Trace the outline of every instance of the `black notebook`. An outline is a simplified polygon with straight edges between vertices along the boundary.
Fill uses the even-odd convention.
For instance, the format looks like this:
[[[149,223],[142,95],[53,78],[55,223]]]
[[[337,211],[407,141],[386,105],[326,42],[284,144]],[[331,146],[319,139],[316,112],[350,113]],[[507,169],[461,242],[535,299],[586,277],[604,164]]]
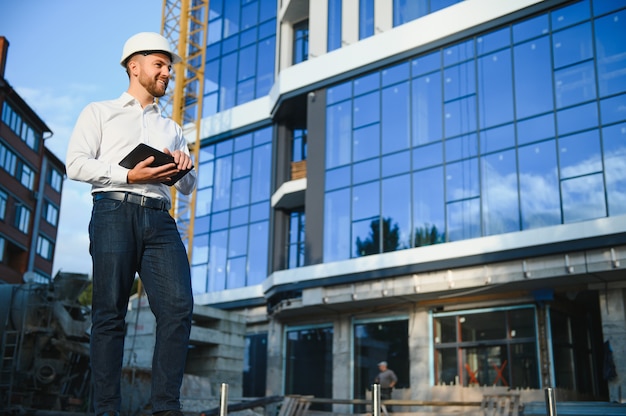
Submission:
[[[134,168],[137,164],[150,156],[155,156],[154,162],[149,165],[151,167],[156,167],[171,163],[174,163],[174,157],[156,149],[143,143],[140,143],[118,163],[121,166],[130,169]],[[163,183],[169,186],[173,185],[191,170],[191,169],[180,172],[169,181],[164,181]]]

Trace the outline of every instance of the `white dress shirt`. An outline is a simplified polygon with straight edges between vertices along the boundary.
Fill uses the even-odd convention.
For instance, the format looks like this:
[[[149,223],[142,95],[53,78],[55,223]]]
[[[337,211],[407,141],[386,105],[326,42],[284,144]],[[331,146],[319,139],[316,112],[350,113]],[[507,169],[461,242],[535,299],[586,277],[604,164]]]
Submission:
[[[118,164],[138,143],[144,143],[161,151],[166,148],[173,152],[177,149],[190,154],[180,126],[171,119],[163,117],[157,104],[151,104],[142,109],[138,101],[125,91],[118,99],[91,103],[80,114],[70,139],[66,159],[67,176],[71,179],[92,184],[92,192],[115,191],[131,192],[150,197],[171,199],[169,186],[162,184],[127,184],[128,169]],[[196,172],[194,168],[174,185],[179,192],[190,195],[196,185]]]

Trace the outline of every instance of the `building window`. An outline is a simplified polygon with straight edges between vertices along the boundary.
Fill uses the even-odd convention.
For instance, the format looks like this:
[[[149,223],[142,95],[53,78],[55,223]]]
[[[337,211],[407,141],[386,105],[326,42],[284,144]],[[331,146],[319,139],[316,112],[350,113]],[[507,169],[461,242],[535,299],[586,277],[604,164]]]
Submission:
[[[581,312],[582,308],[565,312],[550,307],[550,329],[552,344],[552,353],[554,365],[555,385],[562,388],[584,393],[592,394],[596,393],[596,378],[594,371],[593,348],[597,348],[594,344],[592,330],[594,326],[588,316],[572,315]]]
[[[333,50],[341,48],[342,44],[342,0],[328,0],[328,27],[327,50],[329,52]]]
[[[212,292],[260,284],[267,277],[270,199],[270,180],[272,145],[272,128],[268,127],[214,144],[203,146],[200,150],[198,170],[203,172],[198,181],[196,196],[196,207],[192,256],[192,283],[195,293]]]
[[[7,206],[8,196],[5,192],[1,191],[0,192],[0,220],[5,220],[6,214],[6,210]]]
[[[285,394],[311,395],[321,398],[332,398],[333,353],[333,331],[332,327],[325,326],[321,327],[295,328],[286,330],[285,339]],[[331,411],[332,406],[327,404],[321,405],[313,404],[310,409],[314,410]]]
[[[290,269],[304,266],[305,262],[305,214],[303,209],[296,211],[292,211],[290,214],[289,231],[289,238],[287,258],[288,258],[288,267]]]
[[[17,163],[17,156],[7,147],[4,144],[0,143],[0,166],[12,176],[15,177],[16,173]]]
[[[56,227],[58,223],[58,218],[59,212],[58,208],[49,201],[46,200],[44,203],[44,208],[42,212],[42,217],[51,225]]]
[[[30,225],[30,217],[31,213],[30,210],[21,204],[16,205],[15,227],[25,234],[28,234]]]
[[[307,156],[307,130],[303,129],[296,129],[293,131],[292,152],[292,162],[296,162],[306,160]]]
[[[394,319],[355,321],[353,326],[354,364],[354,398],[365,399],[365,391],[369,390],[379,372],[377,365],[380,361],[387,361],[389,368],[395,372],[398,379],[397,388],[410,388],[410,367],[408,319],[404,318],[400,319]]]
[[[5,249],[6,243],[5,245],[6,240],[1,236],[0,237],[0,263],[4,262],[5,250]]]
[[[374,35],[375,11],[374,0],[359,0],[359,39],[364,39]]]
[[[590,9],[575,3],[426,53],[327,88],[324,262],[421,246],[583,221],[626,213],[626,205],[621,203],[626,193],[626,179],[620,173],[626,150],[626,120],[620,110],[626,103],[626,77],[607,62],[626,63],[626,45],[615,40],[626,30],[626,10],[602,10],[603,15],[590,16]],[[578,16],[576,21],[559,17],[572,14]]]
[[[53,243],[47,238],[40,235],[37,239],[37,243],[36,250],[37,254],[46,260],[52,260],[53,250]]]
[[[274,82],[274,73],[276,30],[276,17],[277,5],[276,0],[253,0],[244,2],[225,0],[211,0],[209,6],[209,16],[206,53],[207,59],[204,83],[203,117],[209,116],[268,94]]]
[[[29,147],[35,151],[37,151],[41,138],[27,122],[23,121],[22,117],[5,101],[3,108],[2,115],[2,121],[10,127],[12,131],[26,143]]]
[[[51,276],[48,274],[43,273],[35,270],[34,275],[34,282],[36,283],[49,284],[51,281]]]
[[[20,165],[21,165],[21,169],[20,182],[23,186],[30,190],[33,190],[35,177],[35,172],[27,165],[22,162]]]
[[[60,193],[61,192],[62,184],[63,177],[61,173],[55,169],[51,168],[48,172],[47,182],[51,187],[51,188]]]
[[[267,333],[249,334],[245,336],[244,364],[243,385],[243,397],[264,397],[266,393],[267,346]]]
[[[294,33],[293,60],[294,65],[305,61],[308,59],[309,33],[309,24],[308,20],[306,20],[293,25]]]
[[[534,306],[506,308],[495,310],[479,310],[433,314],[433,332],[435,385],[444,384],[453,384],[485,386],[499,385],[514,388],[540,388],[539,371],[539,361],[537,355],[536,316]]]
[[[393,26],[395,27],[450,6],[463,1],[464,0],[393,0]]]

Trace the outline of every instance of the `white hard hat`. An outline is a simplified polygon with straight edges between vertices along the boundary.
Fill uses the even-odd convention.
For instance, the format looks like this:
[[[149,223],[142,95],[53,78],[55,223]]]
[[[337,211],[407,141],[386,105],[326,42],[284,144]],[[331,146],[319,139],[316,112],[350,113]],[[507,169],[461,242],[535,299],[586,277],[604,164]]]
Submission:
[[[132,36],[125,42],[120,63],[124,68],[128,58],[137,53],[142,52],[148,52],[152,53],[157,52],[162,52],[170,55],[172,64],[175,64],[181,61],[180,56],[175,53],[171,48],[167,39],[158,33],[150,32],[142,32]]]

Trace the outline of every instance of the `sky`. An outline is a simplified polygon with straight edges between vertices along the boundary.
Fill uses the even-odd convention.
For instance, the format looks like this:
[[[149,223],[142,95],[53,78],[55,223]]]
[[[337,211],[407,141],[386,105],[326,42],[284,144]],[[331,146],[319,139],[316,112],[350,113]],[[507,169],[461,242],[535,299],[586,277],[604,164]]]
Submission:
[[[37,114],[53,132],[53,136],[45,141],[45,145],[63,162],[74,124],[83,108],[90,102],[117,98],[128,86],[128,77],[119,63],[124,42],[135,33],[144,31],[161,32],[162,0],[0,0],[0,36],[4,36],[9,42],[5,73],[5,79]],[[89,185],[66,179],[63,186],[62,198],[52,277],[59,271],[91,275],[91,258],[88,251],[89,246],[88,227],[92,204]]]

